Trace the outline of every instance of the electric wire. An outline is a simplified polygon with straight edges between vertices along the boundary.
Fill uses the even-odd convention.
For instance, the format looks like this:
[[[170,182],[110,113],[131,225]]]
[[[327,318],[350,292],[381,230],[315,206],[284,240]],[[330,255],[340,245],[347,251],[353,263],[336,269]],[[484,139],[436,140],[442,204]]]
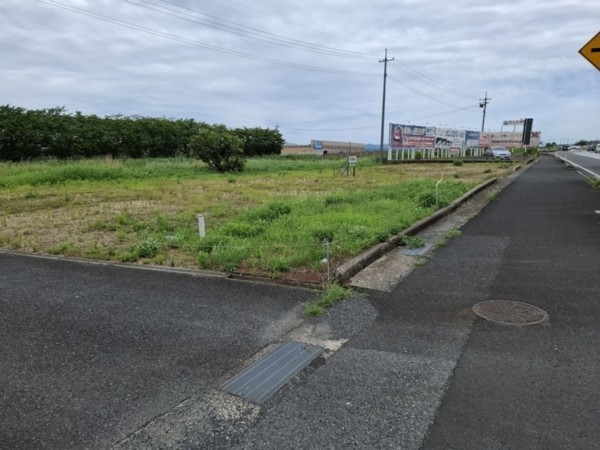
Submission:
[[[392,66],[392,68],[411,78],[440,91],[460,97],[471,98],[469,99],[477,98],[478,94],[472,93],[446,86],[412,65],[406,62],[396,58],[394,63],[398,66]],[[356,44],[363,45],[363,44],[348,40],[328,33],[324,33],[318,30],[293,22],[281,18],[275,15],[240,3],[232,0],[229,0],[229,2],[250,10],[298,27],[310,30],[315,33],[317,33],[343,41],[350,42]],[[174,3],[168,0],[159,0],[163,2]]]
[[[448,94],[463,98],[473,99],[477,99],[478,95],[464,92],[447,86],[420,72],[413,69],[408,65],[399,61],[394,60],[390,68],[410,78],[431,88],[439,91]],[[397,64],[401,64],[405,67],[409,67],[409,69],[397,67]]]
[[[284,125],[280,125],[287,130],[292,131],[312,131],[323,132],[346,131],[372,129],[377,128],[377,125],[373,126],[354,127],[348,128],[330,128],[326,129],[310,128],[294,128],[288,127]]]
[[[388,78],[393,81],[405,87],[418,94],[428,98],[441,104],[443,104],[447,106],[451,106],[455,107],[456,105],[443,101],[435,97],[425,93],[407,84],[400,81],[395,78],[388,75]],[[470,110],[475,108],[458,108],[463,109]]]
[[[350,43],[363,46],[365,44],[360,42],[355,41],[332,34],[324,32],[321,30],[315,29],[280,17],[271,13],[266,12],[232,0],[228,2],[258,13],[275,19],[285,23],[290,24],[295,26],[312,32],[318,34],[344,42]],[[373,57],[379,57],[374,55],[367,55]],[[368,46],[374,49],[377,47],[372,46]],[[160,0],[165,1],[167,0]]]
[[[378,74],[366,72],[351,71],[304,65],[271,58],[264,57],[234,50],[228,49],[203,42],[182,37],[119,19],[83,9],[75,7],[51,0],[38,0],[38,2],[61,9],[127,28],[143,32],[148,34],[182,43],[215,51],[221,53],[281,66],[304,70],[341,75],[366,76],[372,76]]]
[[[361,59],[368,59],[375,58],[375,56],[368,54],[325,46],[284,36],[234,22],[190,8],[168,0],[158,0],[159,2],[173,5],[182,10],[189,11],[195,14],[187,13],[179,10],[160,5],[149,0],[126,0],[128,3],[174,17],[184,20],[204,25],[216,29],[234,34],[269,43],[303,50],[316,53],[348,58]],[[197,15],[205,16],[215,20],[199,19]],[[148,4],[158,6],[158,8],[149,7]]]
[[[197,23],[224,31],[273,44],[282,45],[307,51],[335,56],[363,59],[372,55],[323,46],[290,38],[249,27],[189,8],[168,0],[157,0],[185,10],[214,19],[220,22],[201,19],[194,15],[163,6],[148,0],[126,0],[128,3],[179,19]],[[351,71],[304,65],[282,60],[251,54],[222,47],[168,33],[113,17],[51,0],[37,0],[41,3],[98,20],[163,38],[225,54],[262,62],[296,69],[343,75],[373,76],[379,74],[366,72]],[[459,97],[478,98],[475,95],[449,87],[435,80],[409,64],[395,59],[390,67],[394,70],[432,89]],[[445,105],[454,107],[450,112],[461,110],[473,111],[477,109],[466,107],[458,107],[415,88],[389,75],[391,80],[405,87],[418,94]],[[288,128],[295,131],[343,131],[374,128],[370,126],[340,129],[304,129]],[[259,10],[241,5],[262,14],[271,15]],[[431,117],[448,113],[448,112],[426,116]],[[286,20],[270,15],[280,20]],[[147,4],[159,7],[151,7]]]
[[[169,4],[188,11],[218,20],[222,23],[200,19],[193,15],[157,4],[148,0],[125,0],[130,4],[177,18],[253,39],[269,43],[332,56],[363,59],[371,55],[328,47],[301,41],[249,27],[189,8],[169,0],[157,0],[163,3]],[[78,8],[51,0],[37,0],[43,3],[112,23],[177,41],[210,49],[216,51],[255,60],[307,70],[340,74],[346,74],[369,75],[365,72],[354,72],[335,69],[308,66],[227,49],[209,44],[174,35],[114,18]],[[435,90],[460,97],[476,98],[477,96],[445,86],[407,63],[397,60],[393,60],[396,64],[389,67],[406,76]],[[420,94],[445,104],[449,104],[432,97],[399,81],[395,81]],[[164,8],[160,9],[149,6],[147,4]],[[227,23],[234,25],[234,27],[225,24]],[[255,10],[260,13],[265,12]]]
[[[433,114],[430,114],[423,116],[407,119],[406,122],[414,122],[420,120],[429,119],[429,118],[441,116],[453,113],[460,110],[468,110],[468,108],[462,107],[455,107],[455,108],[437,113]]]

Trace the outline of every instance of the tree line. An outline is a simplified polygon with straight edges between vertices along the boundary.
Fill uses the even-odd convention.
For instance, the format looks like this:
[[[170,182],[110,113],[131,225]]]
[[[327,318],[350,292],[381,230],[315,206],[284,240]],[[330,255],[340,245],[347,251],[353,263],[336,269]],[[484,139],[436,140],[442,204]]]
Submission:
[[[116,115],[101,117],[94,115],[85,115],[80,112],[71,114],[61,107],[37,110],[28,110],[24,108],[7,105],[0,107],[0,161],[21,161],[44,158],[68,159],[73,158],[90,158],[109,155],[116,158],[173,157],[177,156],[198,157],[209,164],[216,171],[242,170],[245,157],[280,154],[284,141],[280,132],[276,129],[254,128],[242,128],[230,129],[223,125],[211,125],[191,119],[172,119],[149,117]],[[220,152],[227,158],[234,156],[237,161],[231,169],[221,163]],[[218,160],[216,165],[206,161],[208,152],[210,161]]]

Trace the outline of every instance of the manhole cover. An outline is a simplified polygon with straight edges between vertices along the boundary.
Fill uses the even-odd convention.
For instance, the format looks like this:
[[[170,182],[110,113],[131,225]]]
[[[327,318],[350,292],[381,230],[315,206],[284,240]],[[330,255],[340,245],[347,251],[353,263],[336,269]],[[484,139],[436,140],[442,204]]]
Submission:
[[[549,319],[548,313],[537,307],[529,304],[516,301],[502,300],[490,300],[475,304],[472,309],[475,314],[484,319],[498,323],[510,325],[533,325],[541,323]]]

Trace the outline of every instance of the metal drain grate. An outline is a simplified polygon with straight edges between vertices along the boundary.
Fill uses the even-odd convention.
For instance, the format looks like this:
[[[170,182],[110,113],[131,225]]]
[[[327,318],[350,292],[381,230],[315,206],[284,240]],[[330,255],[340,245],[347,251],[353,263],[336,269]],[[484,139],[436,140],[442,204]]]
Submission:
[[[262,403],[322,353],[323,349],[319,347],[295,341],[288,341],[269,354],[265,356],[246,369],[236,375],[220,386],[220,389],[248,400],[258,403]]]
[[[535,325],[549,320],[549,316],[547,312],[535,306],[525,303],[515,301],[503,300],[490,300],[475,304],[472,309],[475,314],[486,320],[498,323],[510,325]]]

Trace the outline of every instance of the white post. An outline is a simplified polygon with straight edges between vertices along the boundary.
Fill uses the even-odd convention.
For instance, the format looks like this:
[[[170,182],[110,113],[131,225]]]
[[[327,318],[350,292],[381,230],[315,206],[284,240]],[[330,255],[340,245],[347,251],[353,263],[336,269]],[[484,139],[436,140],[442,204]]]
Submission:
[[[204,216],[201,214],[196,214],[196,217],[198,221],[198,226],[199,236],[201,237],[205,237],[206,233],[205,232],[205,225]]]

